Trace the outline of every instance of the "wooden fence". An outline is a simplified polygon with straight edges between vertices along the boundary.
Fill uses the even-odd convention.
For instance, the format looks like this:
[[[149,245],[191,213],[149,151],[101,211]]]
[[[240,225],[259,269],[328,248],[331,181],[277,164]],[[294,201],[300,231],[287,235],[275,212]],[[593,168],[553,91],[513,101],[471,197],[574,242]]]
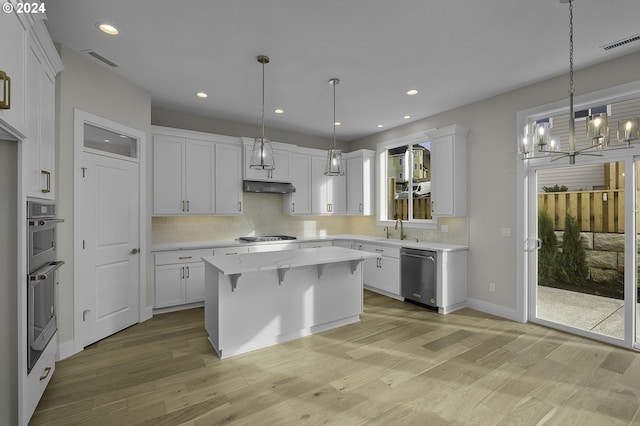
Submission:
[[[431,197],[426,197],[422,198],[413,198],[413,219],[431,219]],[[390,216],[395,220],[396,219],[408,220],[408,212],[409,210],[408,199],[395,199],[393,206],[394,210]]]
[[[619,233],[624,233],[624,190],[598,190],[592,191],[551,192],[538,194],[538,207],[539,211],[543,209],[547,210],[555,224],[555,230],[564,230],[566,212],[576,217],[581,225],[581,231],[586,232]]]

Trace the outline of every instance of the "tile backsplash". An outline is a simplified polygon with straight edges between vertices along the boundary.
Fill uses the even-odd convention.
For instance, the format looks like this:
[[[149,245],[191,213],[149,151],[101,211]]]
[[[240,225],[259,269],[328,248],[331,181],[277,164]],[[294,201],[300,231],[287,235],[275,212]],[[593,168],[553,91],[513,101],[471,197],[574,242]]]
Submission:
[[[241,216],[177,216],[152,218],[152,244],[224,240],[232,240],[241,236],[272,235],[284,234],[300,237],[312,237],[341,234],[356,234],[376,236],[385,236],[384,227],[376,226],[376,217],[318,216],[289,216],[283,214],[283,196],[278,194],[263,194],[245,193],[243,197],[244,211]],[[438,220],[438,229],[420,229],[410,228],[405,230],[408,239],[446,243],[468,245],[468,222],[466,218],[447,218]],[[399,232],[391,228],[391,238],[399,238]],[[448,232],[440,232],[441,225],[448,225]]]

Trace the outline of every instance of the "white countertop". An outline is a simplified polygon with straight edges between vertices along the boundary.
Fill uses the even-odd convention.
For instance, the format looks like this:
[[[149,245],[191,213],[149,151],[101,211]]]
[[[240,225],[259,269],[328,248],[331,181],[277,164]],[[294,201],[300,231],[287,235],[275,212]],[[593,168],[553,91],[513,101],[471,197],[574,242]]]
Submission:
[[[202,259],[227,275],[292,268],[314,265],[320,265],[348,261],[355,261],[378,257],[378,254],[338,247],[307,248],[295,250],[241,254],[231,256],[207,256]]]
[[[424,241],[417,242],[412,240],[386,239],[381,237],[351,234],[345,234],[341,235],[334,235],[323,237],[304,237],[294,240],[290,240],[263,242],[244,242],[237,240],[225,240],[193,242],[162,243],[152,245],[151,251],[155,252],[179,250],[202,249],[232,247],[275,244],[292,243],[341,240],[351,240],[366,243],[378,244],[391,247],[404,247],[445,252],[452,251],[468,250],[467,246]]]

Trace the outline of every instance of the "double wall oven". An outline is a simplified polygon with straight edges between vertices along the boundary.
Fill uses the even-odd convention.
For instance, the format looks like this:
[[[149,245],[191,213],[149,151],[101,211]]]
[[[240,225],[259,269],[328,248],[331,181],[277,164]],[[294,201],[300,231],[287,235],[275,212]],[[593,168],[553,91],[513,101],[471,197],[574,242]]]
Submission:
[[[56,225],[64,221],[56,216],[56,205],[52,201],[36,199],[28,199],[27,204],[27,324],[28,343],[27,358],[28,371],[30,372],[45,349],[56,331],[57,327],[54,298],[55,280],[55,271],[63,265],[64,261],[57,260],[57,252]]]

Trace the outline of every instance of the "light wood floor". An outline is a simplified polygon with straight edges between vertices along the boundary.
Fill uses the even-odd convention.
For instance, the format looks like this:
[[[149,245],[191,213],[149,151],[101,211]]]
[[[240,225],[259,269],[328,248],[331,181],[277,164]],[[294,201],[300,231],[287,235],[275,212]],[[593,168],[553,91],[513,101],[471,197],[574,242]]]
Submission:
[[[361,425],[518,424],[593,425],[640,424],[640,354],[530,324],[520,324],[466,309],[445,316],[365,291],[365,312],[360,323],[221,361],[209,345],[203,326],[203,309],[197,309],[160,315],[108,338],[57,364],[57,369],[33,417],[31,425],[242,425]]]

